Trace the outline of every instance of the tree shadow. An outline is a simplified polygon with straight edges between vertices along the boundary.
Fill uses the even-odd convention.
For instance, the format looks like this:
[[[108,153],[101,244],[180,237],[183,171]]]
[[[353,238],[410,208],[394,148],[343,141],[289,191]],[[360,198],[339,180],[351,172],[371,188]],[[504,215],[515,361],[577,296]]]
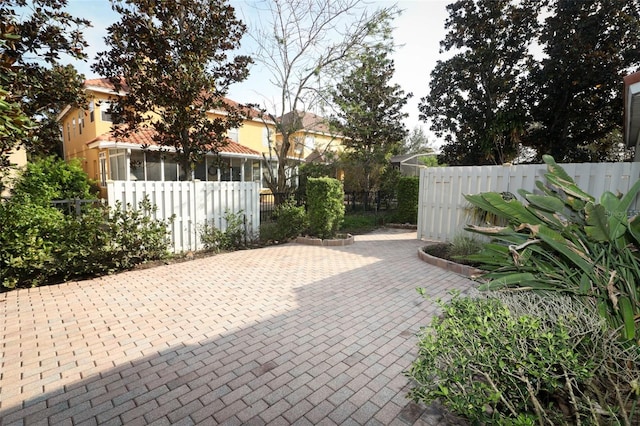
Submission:
[[[59,287],[65,299],[82,296],[95,298],[83,312],[92,312],[94,320],[88,320],[74,310],[75,325],[84,339],[69,333],[69,310],[62,309],[45,317],[53,336],[59,328],[67,330],[67,352],[42,350],[41,357],[54,357],[56,367],[46,368],[42,360],[32,373],[39,379],[20,382],[22,393],[40,387],[41,393],[32,391],[28,399],[0,408],[0,424],[148,424],[154,422],[176,424],[246,424],[285,423],[388,424],[395,422],[436,421],[443,413],[412,404],[405,397],[409,385],[402,373],[416,357],[416,334],[438,310],[433,302],[419,297],[414,288],[427,287],[430,294],[446,298],[449,290],[470,288],[472,282],[419,261],[415,250],[425,243],[400,236],[389,235],[379,240],[369,236],[349,247],[303,247],[291,244],[248,252],[237,252],[148,270],[136,271]],[[8,389],[0,378],[1,393]],[[93,330],[96,338],[85,337]]]

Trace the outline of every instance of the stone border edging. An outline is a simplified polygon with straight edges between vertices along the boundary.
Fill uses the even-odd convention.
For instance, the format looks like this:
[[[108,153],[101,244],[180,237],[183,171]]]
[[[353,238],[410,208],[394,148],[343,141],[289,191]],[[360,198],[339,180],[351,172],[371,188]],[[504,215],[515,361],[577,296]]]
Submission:
[[[295,241],[297,243],[306,245],[325,246],[329,246],[333,247],[338,246],[346,246],[354,244],[354,236],[348,233],[346,238],[336,239],[323,239],[305,236],[298,236]]]
[[[421,260],[438,267],[470,278],[484,273],[484,271],[471,266],[459,264],[451,261],[427,254],[422,248],[418,248],[418,256]]]

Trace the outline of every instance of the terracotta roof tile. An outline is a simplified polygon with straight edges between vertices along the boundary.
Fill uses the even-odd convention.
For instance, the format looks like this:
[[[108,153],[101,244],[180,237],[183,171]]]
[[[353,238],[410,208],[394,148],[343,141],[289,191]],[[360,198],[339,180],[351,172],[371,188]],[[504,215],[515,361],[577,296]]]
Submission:
[[[105,133],[86,143],[89,144],[102,141],[107,142],[119,142],[139,145],[142,146],[159,146],[158,143],[154,141],[153,137],[155,133],[155,130],[149,129],[144,129],[137,132],[133,133],[126,137],[115,138],[112,132]],[[223,153],[238,154],[256,156],[261,156],[259,152],[228,139],[226,145],[219,147],[218,152]]]
[[[261,115],[260,111],[255,108],[251,107],[247,107],[242,105],[237,102],[225,97],[224,96],[223,101],[228,105],[234,107],[241,110],[247,114],[251,118],[256,118]],[[109,90],[115,90],[115,87],[108,78],[98,78],[96,79],[89,79],[84,82],[85,87],[91,86]],[[126,91],[128,90],[127,86],[123,80],[123,85],[122,90]]]

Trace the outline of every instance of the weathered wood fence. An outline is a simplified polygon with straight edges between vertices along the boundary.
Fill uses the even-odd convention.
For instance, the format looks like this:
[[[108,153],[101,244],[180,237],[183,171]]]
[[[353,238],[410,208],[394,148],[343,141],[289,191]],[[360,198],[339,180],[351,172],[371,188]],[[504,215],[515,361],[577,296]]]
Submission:
[[[464,226],[469,222],[470,206],[462,194],[475,194],[485,192],[509,192],[519,197],[517,191],[522,188],[532,192],[536,192],[535,181],[544,179],[546,164],[532,165],[445,167],[422,168],[420,176],[420,186],[418,220],[418,238],[442,241],[450,241],[457,235],[463,233]],[[625,193],[640,177],[640,163],[592,163],[560,164],[570,176],[574,178],[578,186],[598,199],[603,192],[607,191]],[[631,209],[640,210],[637,199]]]
[[[153,218],[165,220],[174,216],[173,222],[170,226],[172,249],[175,252],[193,251],[202,249],[203,245],[200,239],[200,230],[205,222],[222,230],[226,229],[225,213],[230,212],[237,214],[241,212],[245,215],[248,236],[258,235],[260,221],[259,198],[259,184],[252,182],[218,182],[120,181],[108,181],[107,185],[108,205],[113,208],[118,202],[123,206],[129,205],[137,209],[139,204],[146,196],[157,209]]]

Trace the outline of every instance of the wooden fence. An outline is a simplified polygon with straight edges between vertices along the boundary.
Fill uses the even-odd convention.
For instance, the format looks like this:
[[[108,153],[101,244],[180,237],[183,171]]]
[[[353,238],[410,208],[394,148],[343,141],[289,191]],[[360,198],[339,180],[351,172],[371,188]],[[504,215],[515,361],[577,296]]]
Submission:
[[[237,214],[242,211],[245,217],[247,234],[251,236],[258,235],[260,221],[259,198],[259,184],[252,182],[203,182],[109,181],[107,185],[108,203],[111,208],[119,202],[124,206],[129,205],[136,208],[146,196],[157,209],[154,218],[164,220],[174,216],[173,222],[170,226],[172,248],[174,252],[196,251],[203,248],[200,238],[200,230],[205,222],[222,230],[226,229],[225,212]]]
[[[546,170],[546,164],[537,165],[444,167],[422,168],[420,176],[420,184],[418,222],[418,238],[431,240],[450,241],[457,235],[463,233],[464,226],[469,222],[470,204],[464,199],[463,194],[475,194],[485,192],[510,192],[520,198],[516,191],[521,188],[533,192],[537,192],[535,185],[536,180],[544,181]],[[603,192],[607,191],[625,193],[640,177],[640,163],[591,163],[561,164],[567,173],[574,178],[578,186],[598,199]],[[639,209],[638,199],[632,207],[636,213]]]

